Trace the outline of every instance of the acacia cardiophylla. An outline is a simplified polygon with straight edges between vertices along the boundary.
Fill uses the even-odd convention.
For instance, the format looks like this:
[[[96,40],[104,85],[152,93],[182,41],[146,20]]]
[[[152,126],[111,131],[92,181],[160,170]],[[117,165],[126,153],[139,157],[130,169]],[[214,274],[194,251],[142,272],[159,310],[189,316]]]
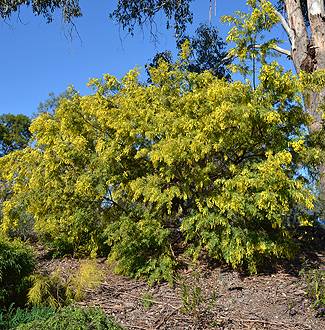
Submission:
[[[150,68],[151,84],[143,84],[139,79],[139,72],[133,69],[120,81],[110,75],[88,82],[94,93],[86,96],[75,94],[70,98],[61,100],[53,113],[41,113],[31,124],[34,142],[30,147],[10,154],[0,159],[1,176],[12,188],[12,194],[3,206],[2,231],[7,232],[16,230],[23,200],[24,210],[34,218],[34,229],[42,240],[59,251],[83,254],[106,254],[119,272],[135,276],[148,275],[153,281],[164,278],[170,281],[180,253],[186,251],[195,258],[205,253],[234,267],[247,267],[254,273],[263,261],[276,257],[292,257],[294,249],[291,234],[295,226],[311,224],[315,197],[307,185],[308,177],[297,176],[300,167],[306,168],[305,159],[317,161],[320,151],[307,145],[305,128],[308,118],[301,105],[298,92],[301,85],[299,79],[276,64],[264,65],[259,76],[259,84],[254,90],[249,82],[230,82],[215,76],[210,72],[197,73],[187,71],[188,44],[185,44],[176,65],[159,60],[159,66]]]

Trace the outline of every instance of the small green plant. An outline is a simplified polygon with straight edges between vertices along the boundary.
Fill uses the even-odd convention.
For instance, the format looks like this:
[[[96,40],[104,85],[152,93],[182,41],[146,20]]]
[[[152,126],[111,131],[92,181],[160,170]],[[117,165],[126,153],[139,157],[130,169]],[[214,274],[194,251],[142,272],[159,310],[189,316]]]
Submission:
[[[308,270],[303,270],[302,274],[306,284],[307,288],[307,294],[309,298],[313,301],[313,307],[318,310],[321,316],[325,316],[325,269],[310,269]]]
[[[35,265],[35,257],[31,247],[22,242],[17,240],[11,241],[9,239],[0,236],[0,308],[3,308],[13,303],[20,304],[24,304],[26,297],[26,292],[29,286],[28,276],[33,272]]]
[[[217,294],[215,290],[210,294],[203,292],[202,288],[199,284],[199,273],[193,271],[193,275],[191,277],[191,283],[187,280],[183,279],[181,282],[181,288],[182,310],[185,313],[194,316],[197,320],[202,312],[207,311],[211,309],[215,303],[217,298]]]
[[[74,301],[79,301],[83,299],[87,289],[94,289],[99,285],[103,277],[103,272],[99,270],[95,262],[93,261],[83,261],[80,266],[77,272],[68,277],[63,276],[60,269],[56,270],[49,275],[41,275],[39,274],[31,276],[33,284],[28,293],[28,300],[31,305],[38,306],[49,306],[53,308],[56,308],[68,305]]]
[[[203,300],[202,289],[198,286],[196,286],[192,287],[192,286],[185,283],[183,283],[181,287],[182,297],[182,303],[183,307],[182,309],[185,313],[197,315],[199,314],[201,304],[203,303],[204,299]]]
[[[145,309],[150,309],[154,303],[153,301],[153,297],[151,293],[147,292],[142,295],[142,304]]]

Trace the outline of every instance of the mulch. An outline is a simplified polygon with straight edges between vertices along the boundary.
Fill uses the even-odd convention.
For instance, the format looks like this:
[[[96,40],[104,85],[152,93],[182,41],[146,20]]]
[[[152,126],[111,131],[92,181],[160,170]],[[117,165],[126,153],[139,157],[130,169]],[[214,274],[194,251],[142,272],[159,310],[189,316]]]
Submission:
[[[128,329],[162,330],[175,329],[221,329],[225,330],[256,329],[270,329],[321,330],[325,329],[325,318],[318,316],[306,294],[306,287],[301,277],[285,270],[279,270],[273,273],[256,276],[243,276],[239,273],[225,268],[219,267],[210,268],[203,264],[195,267],[180,271],[178,278],[173,286],[163,283],[150,286],[144,280],[136,280],[114,274],[108,265],[102,260],[98,260],[98,265],[105,273],[105,279],[97,289],[88,291],[86,299],[78,304],[86,306],[99,306],[109,315],[116,319],[118,323]],[[68,272],[78,267],[79,261],[75,259],[64,258],[50,260],[42,259],[39,264],[40,270],[48,272],[58,267]]]

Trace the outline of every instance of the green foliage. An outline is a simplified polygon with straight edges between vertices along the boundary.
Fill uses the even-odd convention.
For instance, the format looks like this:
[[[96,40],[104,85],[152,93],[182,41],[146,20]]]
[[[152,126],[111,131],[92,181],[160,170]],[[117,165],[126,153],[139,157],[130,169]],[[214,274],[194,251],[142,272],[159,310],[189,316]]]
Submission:
[[[118,273],[137,277],[142,276],[149,277],[151,283],[161,280],[173,281],[173,271],[175,264],[171,252],[170,247],[167,242],[170,234],[170,230],[163,228],[160,222],[154,219],[143,219],[136,221],[127,217],[122,217],[121,221],[117,221],[107,227],[106,233],[108,238],[107,243],[112,247],[111,250],[109,260],[115,264],[115,269]]]
[[[228,57],[227,53],[225,50],[226,44],[219,35],[218,30],[214,27],[210,26],[206,24],[201,24],[197,29],[193,37],[189,38],[191,47],[191,54],[190,63],[188,67],[188,71],[193,72],[199,73],[205,71],[209,71],[213,73],[216,77],[230,79],[230,73],[227,67],[231,61]]]
[[[176,36],[179,37],[184,33],[187,24],[192,22],[192,14],[190,10],[190,2],[193,0],[173,0],[169,1],[157,0],[132,0],[130,1],[118,1],[116,9],[112,13],[110,17],[114,19],[125,29],[125,28],[131,33],[133,33],[135,26],[145,24],[145,22],[153,23],[155,16],[158,12],[163,12],[167,19],[167,28],[173,27],[175,30]]]
[[[10,241],[0,235],[0,307],[5,307],[12,303],[20,305],[25,302],[25,296],[29,285],[28,276],[33,272],[35,264],[35,258],[32,249],[25,244],[19,241]]]
[[[191,275],[190,280],[185,278],[181,279],[180,284],[181,291],[182,309],[183,312],[190,315],[195,318],[198,319],[202,313],[206,312],[216,303],[217,295],[216,289],[211,292],[205,292],[202,288],[199,282],[200,278],[200,274],[197,272],[192,272]]]
[[[31,305],[38,306],[48,306],[54,308],[62,307],[71,303],[74,301],[79,301],[83,299],[85,295],[85,290],[95,288],[100,285],[103,277],[103,272],[99,270],[94,261],[85,261],[82,262],[78,271],[65,278],[59,268],[49,275],[42,275],[38,274],[31,276],[32,282],[33,283],[28,293],[28,301]]]
[[[6,317],[6,322],[2,322],[0,324],[4,330],[42,330],[46,329],[57,330],[74,330],[78,329],[83,330],[122,330],[123,328],[116,324],[111,318],[107,317],[101,309],[96,308],[67,307],[56,310],[52,308],[37,308],[35,307],[30,310],[24,309],[26,310],[18,309]]]
[[[303,270],[302,275],[307,286],[307,293],[308,297],[312,300],[313,304],[314,307],[319,310],[321,315],[325,316],[325,270],[323,269],[309,269],[304,271]]]
[[[150,69],[152,84],[144,85],[138,79],[139,72],[132,70],[120,81],[109,75],[104,75],[103,79],[92,79],[89,84],[95,90],[91,96],[74,95],[71,99],[62,99],[54,113],[42,113],[31,125],[34,141],[33,147],[18,151],[0,159],[0,177],[15,193],[3,204],[2,231],[7,232],[19,227],[20,208],[34,218],[34,229],[43,240],[60,250],[91,254],[108,252],[110,261],[120,273],[136,276],[148,276],[152,282],[163,278],[171,282],[179,251],[185,249],[196,259],[204,252],[213,258],[224,261],[235,268],[245,267],[255,273],[261,263],[272,258],[292,257],[294,252],[291,233],[295,227],[309,223],[314,205],[314,194],[308,187],[308,176],[297,175],[299,169],[306,168],[305,159],[312,159],[316,149],[309,149],[305,128],[309,119],[303,110],[298,96],[300,80],[274,63],[263,66],[259,78],[260,84],[254,89],[249,83],[225,81],[214,76],[211,72],[195,73],[187,71],[189,44],[185,43],[182,48],[180,60],[174,66],[161,60],[158,66]]]
[[[24,115],[19,115],[5,114],[0,116],[0,157],[1,157],[13,151],[25,148],[28,144],[31,134],[29,128],[31,121],[28,117]]]
[[[0,329],[5,330],[16,329],[19,325],[24,324],[35,321],[35,320],[46,319],[54,315],[55,314],[55,310],[51,308],[45,307],[40,308],[38,307],[34,307],[30,309],[14,308],[12,306],[6,311],[0,309]]]
[[[31,6],[34,14],[37,15],[41,15],[46,18],[47,22],[51,22],[53,18],[53,12],[57,9],[61,9],[63,18],[65,22],[71,22],[74,17],[82,16],[81,14],[78,0],[13,0],[2,0],[0,4],[0,18],[5,19],[10,18],[14,12],[19,12],[21,6],[25,5],[27,6]]]
[[[270,1],[262,0],[264,1],[250,0],[247,2],[248,12],[236,11],[234,15],[227,15],[222,17],[222,21],[233,25],[229,31],[226,41],[234,44],[234,46],[229,52],[229,56],[236,60],[229,66],[233,72],[239,72],[245,75],[253,73],[255,75],[256,67],[256,62],[266,63],[267,56],[278,54],[275,52],[281,40],[277,38],[271,38],[265,41],[265,33],[270,32],[275,25],[279,22],[279,18],[276,13],[275,8]]]

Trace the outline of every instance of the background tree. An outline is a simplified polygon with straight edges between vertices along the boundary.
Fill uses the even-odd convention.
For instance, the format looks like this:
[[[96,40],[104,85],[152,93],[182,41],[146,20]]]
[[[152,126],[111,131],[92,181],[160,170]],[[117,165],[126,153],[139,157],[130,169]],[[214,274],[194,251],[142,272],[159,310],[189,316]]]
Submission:
[[[0,116],[0,158],[16,150],[24,149],[27,146],[31,136],[29,129],[31,122],[29,118],[24,115],[19,115],[5,114]],[[7,184],[6,180],[3,180],[0,172],[0,222],[2,217],[2,210],[3,202],[8,199],[12,192],[10,185]],[[27,221],[27,217],[25,217],[25,224]]]
[[[0,116],[0,157],[1,157],[11,152],[16,150],[25,148],[28,144],[31,134],[29,128],[31,121],[28,117],[24,115],[19,115],[5,114]]]
[[[53,115],[60,102],[64,99],[71,99],[75,96],[77,95],[77,91],[75,90],[73,86],[69,86],[66,90],[61,93],[57,95],[55,93],[51,92],[49,94],[47,99],[43,102],[39,103],[36,116],[42,113],[48,113]]]
[[[228,80],[230,79],[230,71],[227,67],[231,60],[228,56],[226,49],[226,44],[219,35],[218,31],[215,27],[205,24],[201,24],[195,32],[194,37],[184,37],[176,43],[180,53],[181,51],[182,45],[187,39],[190,44],[190,52],[187,65],[186,66],[186,70],[193,72],[200,73],[204,71],[210,71],[215,76],[219,78],[224,78]],[[156,54],[150,63],[146,65],[147,72],[150,82],[150,68],[157,68],[160,60],[170,64],[173,62],[172,53],[169,51],[165,51]]]
[[[227,66],[231,60],[227,57],[226,44],[219,35],[218,31],[215,27],[205,24],[201,24],[196,31],[194,37],[189,37],[191,49],[190,62],[188,66],[188,71],[198,73],[208,70],[216,77],[230,79],[230,72]],[[182,40],[178,42],[179,49],[181,48]]]

